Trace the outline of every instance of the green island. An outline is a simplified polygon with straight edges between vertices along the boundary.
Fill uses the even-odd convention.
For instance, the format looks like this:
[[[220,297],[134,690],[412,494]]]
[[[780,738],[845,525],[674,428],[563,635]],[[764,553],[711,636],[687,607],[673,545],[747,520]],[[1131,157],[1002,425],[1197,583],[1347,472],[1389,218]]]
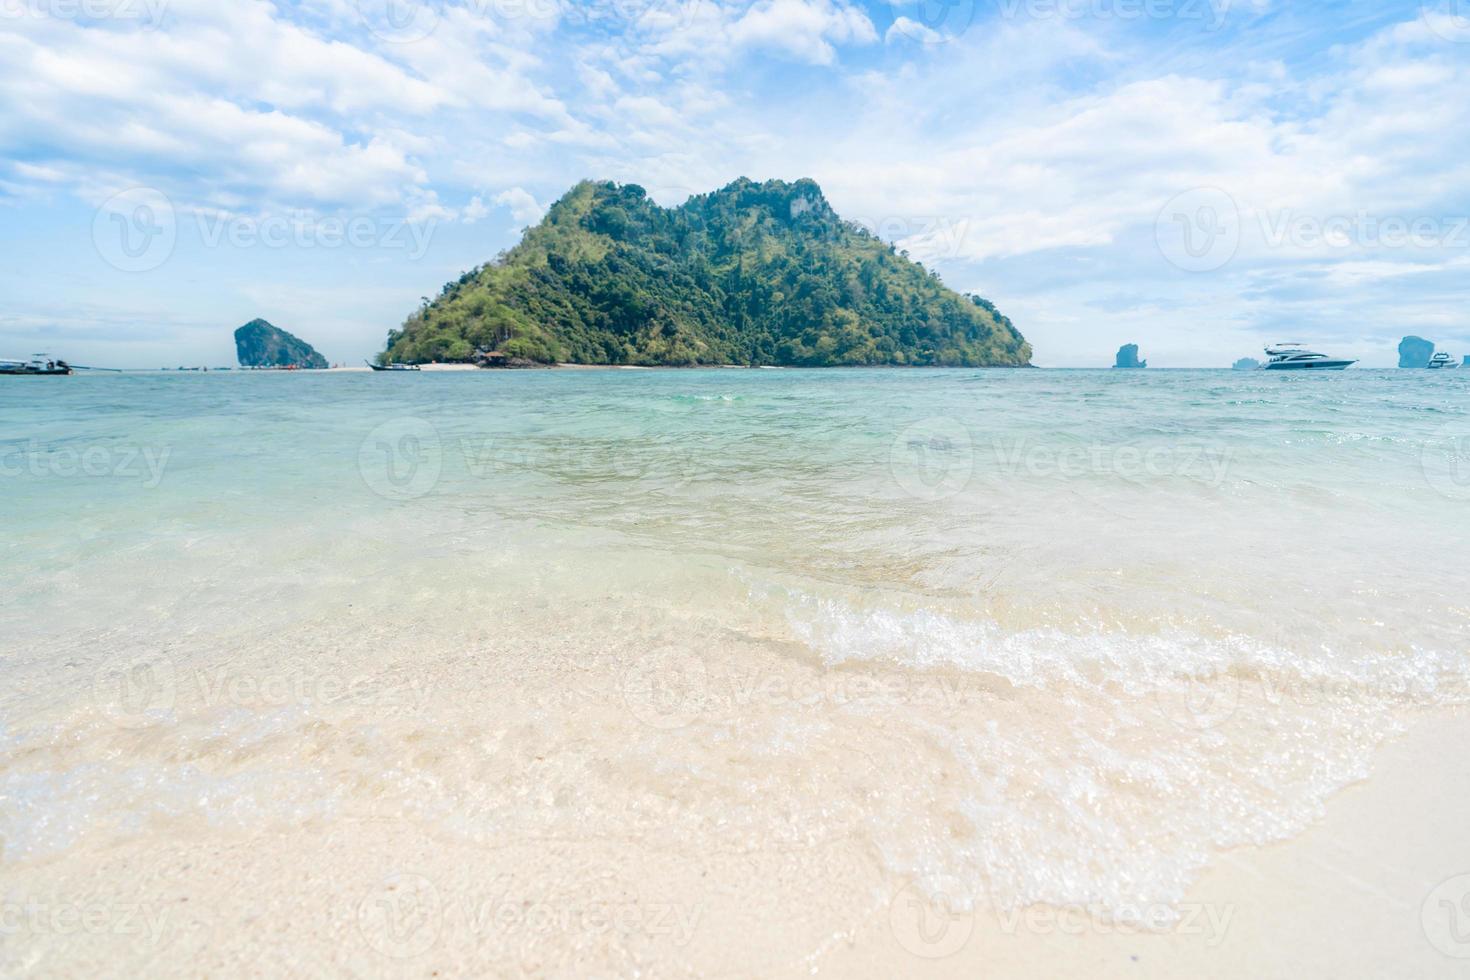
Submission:
[[[743,178],[716,192],[692,197],[679,208],[659,207],[639,185],[582,181],[560,199],[517,246],[444,286],[437,300],[427,300],[389,338],[380,362],[500,362],[667,366],[719,365],[1020,367],[1029,365],[1032,348],[990,301],[950,290],[939,277],[860,226],[837,216],[813,180],[753,182]]]

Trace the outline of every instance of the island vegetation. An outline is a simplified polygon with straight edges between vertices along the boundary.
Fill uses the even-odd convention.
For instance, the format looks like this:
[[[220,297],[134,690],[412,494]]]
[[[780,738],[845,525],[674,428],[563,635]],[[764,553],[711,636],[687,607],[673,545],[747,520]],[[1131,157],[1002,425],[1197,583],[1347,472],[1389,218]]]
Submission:
[[[743,178],[716,192],[693,197],[677,208],[659,207],[638,185],[583,181],[566,194],[514,248],[448,284],[389,335],[383,361],[483,361],[486,354],[541,363],[656,365],[760,365],[1027,366],[1032,350],[1015,326],[987,300],[952,291],[932,272],[861,227],[837,216],[813,180],[753,182]]]
[[[234,334],[239,365],[249,368],[327,369],[328,361],[308,343],[262,319],[256,319],[238,328]]]

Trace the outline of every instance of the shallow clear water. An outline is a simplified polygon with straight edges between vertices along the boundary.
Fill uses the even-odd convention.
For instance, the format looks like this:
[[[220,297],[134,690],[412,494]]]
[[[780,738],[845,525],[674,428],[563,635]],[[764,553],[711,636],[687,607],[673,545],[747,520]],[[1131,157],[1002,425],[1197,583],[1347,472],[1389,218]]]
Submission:
[[[1220,849],[1285,839],[1308,826],[1334,791],[1371,773],[1372,748],[1425,712],[1466,700],[1470,614],[1470,372],[1351,372],[1324,377],[1221,372],[742,371],[121,375],[0,383],[0,482],[7,528],[0,546],[0,862],[27,863],[149,835],[229,834],[265,826],[367,819],[406,821],[467,843],[598,838],[698,855],[847,845],[897,880],[992,905],[1083,904],[1120,917],[1177,901]]]

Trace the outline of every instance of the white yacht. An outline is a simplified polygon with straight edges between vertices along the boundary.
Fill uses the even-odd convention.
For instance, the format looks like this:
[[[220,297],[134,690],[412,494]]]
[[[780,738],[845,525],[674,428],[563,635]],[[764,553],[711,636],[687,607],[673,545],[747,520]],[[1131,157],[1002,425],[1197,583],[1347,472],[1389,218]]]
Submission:
[[[1356,360],[1332,358],[1326,355],[1305,349],[1301,344],[1279,344],[1264,350],[1269,360],[1263,366],[1263,370],[1344,370],[1357,362]]]
[[[1432,357],[1427,366],[1430,369],[1440,369],[1453,368],[1456,366],[1452,356],[1445,352],[1439,352]]]

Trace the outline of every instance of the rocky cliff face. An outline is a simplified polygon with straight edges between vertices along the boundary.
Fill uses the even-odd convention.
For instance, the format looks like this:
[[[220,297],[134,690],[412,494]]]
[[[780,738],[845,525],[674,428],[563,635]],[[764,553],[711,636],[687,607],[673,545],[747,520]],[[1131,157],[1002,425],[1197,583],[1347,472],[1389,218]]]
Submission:
[[[1118,369],[1141,369],[1148,367],[1147,361],[1139,359],[1139,346],[1135,344],[1127,344],[1119,349],[1114,367]]]
[[[1405,336],[1398,347],[1400,357],[1399,368],[1426,368],[1435,351],[1435,343],[1416,336]]]
[[[237,329],[235,333],[238,360],[242,367],[291,367],[307,369],[324,369],[329,366],[327,360],[307,343],[262,319],[257,319]]]

